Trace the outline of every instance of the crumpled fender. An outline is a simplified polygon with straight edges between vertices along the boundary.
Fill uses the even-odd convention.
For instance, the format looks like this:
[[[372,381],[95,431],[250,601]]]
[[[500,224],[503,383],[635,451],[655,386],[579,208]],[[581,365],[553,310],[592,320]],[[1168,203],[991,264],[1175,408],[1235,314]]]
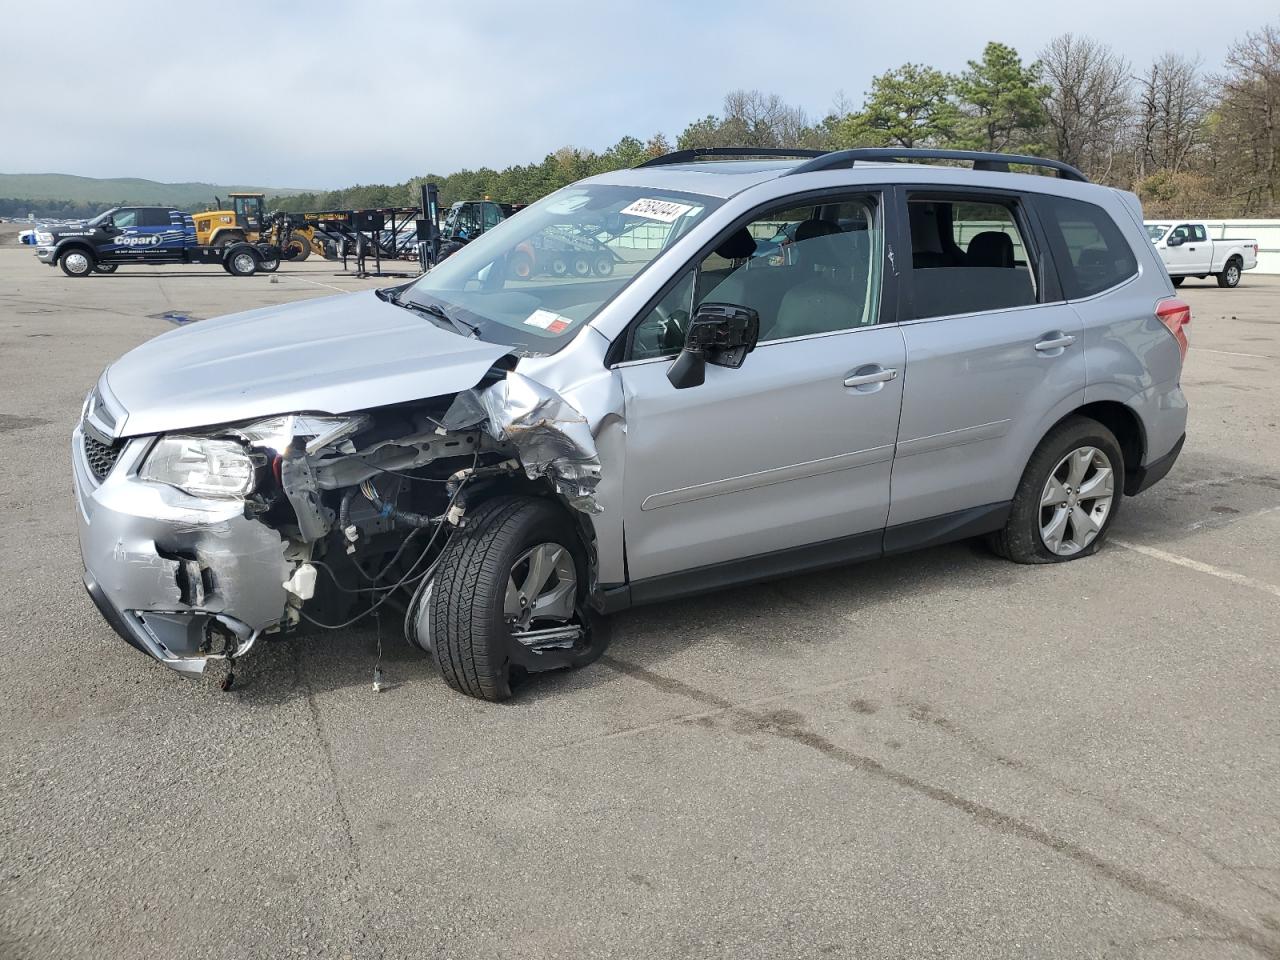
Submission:
[[[529,479],[547,477],[573,508],[589,514],[601,513],[604,509],[595,496],[601,477],[600,461],[591,424],[582,412],[555,390],[513,370],[502,380],[482,389],[471,389],[459,393],[443,418],[442,425],[447,430],[460,430],[483,424],[490,437],[513,446]]]

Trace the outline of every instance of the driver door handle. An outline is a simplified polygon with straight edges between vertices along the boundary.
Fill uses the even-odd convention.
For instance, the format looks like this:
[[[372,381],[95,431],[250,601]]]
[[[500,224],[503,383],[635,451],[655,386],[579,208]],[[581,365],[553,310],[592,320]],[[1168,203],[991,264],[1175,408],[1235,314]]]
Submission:
[[[897,369],[889,368],[862,374],[853,374],[845,378],[843,382],[845,387],[855,387],[870,384],[890,381],[896,378],[898,373]]]

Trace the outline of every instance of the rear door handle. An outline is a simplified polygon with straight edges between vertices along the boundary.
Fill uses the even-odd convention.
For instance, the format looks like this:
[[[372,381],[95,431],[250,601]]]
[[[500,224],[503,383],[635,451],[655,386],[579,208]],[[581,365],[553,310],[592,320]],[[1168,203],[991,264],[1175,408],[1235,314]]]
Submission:
[[[1076,337],[1072,335],[1051,336],[1051,338],[1042,340],[1035,344],[1035,350],[1042,352],[1046,352],[1067,347],[1076,342]]]
[[[888,368],[860,374],[854,373],[844,379],[843,383],[845,387],[854,387],[890,381],[897,377],[898,369]]]

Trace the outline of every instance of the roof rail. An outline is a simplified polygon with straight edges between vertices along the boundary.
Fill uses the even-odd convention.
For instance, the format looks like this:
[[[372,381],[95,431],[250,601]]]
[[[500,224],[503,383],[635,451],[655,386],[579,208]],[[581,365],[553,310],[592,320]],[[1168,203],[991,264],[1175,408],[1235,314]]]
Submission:
[[[822,154],[785,172],[784,176],[849,167],[859,161],[890,161],[935,160],[940,159],[972,162],[974,171],[1009,172],[1011,164],[1043,167],[1055,170],[1060,178],[1088,183],[1088,178],[1079,169],[1060,161],[1032,156],[987,152],[923,148],[854,148]]]
[[[675,164],[715,158],[817,158],[828,155],[827,151],[803,149],[745,147],[707,147],[679,150],[656,157],[639,164],[638,168]]]

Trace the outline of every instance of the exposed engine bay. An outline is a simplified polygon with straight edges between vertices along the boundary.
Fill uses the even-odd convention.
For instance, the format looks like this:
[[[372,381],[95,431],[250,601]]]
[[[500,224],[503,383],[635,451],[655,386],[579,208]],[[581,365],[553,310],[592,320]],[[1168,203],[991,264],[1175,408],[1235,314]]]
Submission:
[[[229,660],[224,687],[234,678],[234,664],[264,635],[351,627],[369,617],[403,619],[406,640],[434,654],[428,602],[435,574],[452,538],[466,531],[475,508],[498,499],[553,503],[566,521],[565,534],[518,557],[502,611],[526,673],[559,668],[582,656],[588,628],[586,600],[595,572],[591,514],[601,510],[594,496],[601,469],[586,418],[554,391],[514,371],[515,358],[503,358],[476,387],[455,395],[403,403],[344,415],[297,413],[185,434],[135,439],[124,444],[131,484],[161,501],[147,506],[151,537],[132,544],[118,536],[111,559],[125,561],[122,574],[106,586],[129,605],[120,611],[89,588],[104,614],[128,640],[179,671],[199,674],[208,660]],[[87,415],[77,436],[87,462],[96,431]],[[82,529],[87,564],[92,570],[91,528]],[[92,524],[100,533],[111,515]],[[582,578],[570,554],[584,562]]]

